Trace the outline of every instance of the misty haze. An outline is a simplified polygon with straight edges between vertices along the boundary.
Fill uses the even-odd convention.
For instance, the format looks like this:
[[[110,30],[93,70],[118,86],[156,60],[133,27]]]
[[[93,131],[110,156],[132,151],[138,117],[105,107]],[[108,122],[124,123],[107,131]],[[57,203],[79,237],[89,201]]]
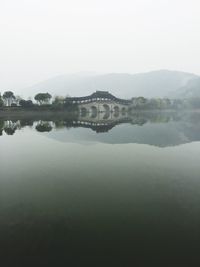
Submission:
[[[123,0],[76,0],[72,1],[60,0],[0,0],[0,7],[0,181],[0,249],[1,267],[42,266],[55,266],[130,267],[134,266],[191,267],[200,265],[199,247],[200,237],[200,89],[200,35],[200,3],[196,0]]]

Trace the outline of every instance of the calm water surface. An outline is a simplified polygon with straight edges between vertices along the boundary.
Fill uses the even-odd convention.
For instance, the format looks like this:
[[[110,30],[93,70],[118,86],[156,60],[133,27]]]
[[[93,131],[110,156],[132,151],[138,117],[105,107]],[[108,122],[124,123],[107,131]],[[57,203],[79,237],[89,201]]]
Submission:
[[[200,230],[200,114],[196,113],[187,114],[139,114],[112,119],[73,118],[66,117],[50,118],[45,117],[9,118],[0,119],[0,255],[5,258],[5,266],[92,266],[199,266],[200,262],[199,250]]]

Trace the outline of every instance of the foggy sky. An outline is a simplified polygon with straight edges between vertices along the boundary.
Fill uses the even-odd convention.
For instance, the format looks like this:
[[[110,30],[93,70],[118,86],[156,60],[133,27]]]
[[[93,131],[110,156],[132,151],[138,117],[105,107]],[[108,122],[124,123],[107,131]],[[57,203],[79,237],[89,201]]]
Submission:
[[[9,89],[13,90],[31,85],[48,78],[61,74],[83,71],[92,71],[104,73],[111,72],[125,72],[134,73],[159,69],[181,70],[200,74],[200,0],[194,0],[0,0],[0,91]]]

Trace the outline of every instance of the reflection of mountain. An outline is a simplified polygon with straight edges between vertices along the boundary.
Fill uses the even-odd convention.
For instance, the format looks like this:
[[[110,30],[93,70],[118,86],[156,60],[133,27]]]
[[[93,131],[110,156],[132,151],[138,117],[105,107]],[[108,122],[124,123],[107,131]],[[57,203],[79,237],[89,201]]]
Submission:
[[[64,142],[77,142],[81,143],[94,142],[98,142],[114,144],[131,143],[147,144],[152,145],[164,147],[167,146],[179,145],[188,141],[186,136],[180,132],[177,126],[177,123],[169,122],[171,123],[164,123],[158,124],[152,123],[148,123],[142,126],[127,124],[123,124],[113,128],[111,132],[105,133],[97,134],[89,129],[83,128],[82,127],[78,128],[72,128],[68,131],[54,131],[49,134],[48,133],[48,137]]]
[[[13,121],[0,121],[0,134],[5,133],[10,135],[24,127],[29,126],[36,131],[40,132],[49,138],[62,142],[89,143],[95,143],[97,142],[113,144],[135,143],[142,144],[147,144],[161,147],[174,146],[195,141],[200,141],[200,118],[199,113],[187,113],[183,114],[173,113],[146,113],[126,114],[112,114],[105,116],[105,114],[101,114],[97,117],[94,118],[89,116],[83,117],[79,116],[67,117],[41,117],[42,121],[38,118],[25,118]]]
[[[189,114],[183,117],[179,116],[176,114],[136,114],[128,118],[126,123],[119,122],[105,126],[113,129],[108,132],[97,134],[99,125],[88,125],[80,121],[76,128],[72,127],[69,131],[64,130],[54,131],[48,134],[48,137],[55,139],[62,142],[72,142],[85,143],[98,142],[114,144],[134,143],[143,144],[147,144],[161,147],[174,146],[195,141],[200,141],[200,120],[198,114]]]

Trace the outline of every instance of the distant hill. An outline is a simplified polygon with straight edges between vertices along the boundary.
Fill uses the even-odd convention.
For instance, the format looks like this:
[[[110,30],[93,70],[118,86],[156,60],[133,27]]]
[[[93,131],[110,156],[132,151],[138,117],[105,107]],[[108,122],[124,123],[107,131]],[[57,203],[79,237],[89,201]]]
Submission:
[[[162,70],[145,73],[135,74],[119,73],[115,73],[99,75],[95,74],[78,74],[66,75],[58,76],[53,78],[37,84],[29,88],[27,88],[22,92],[26,96],[32,96],[39,92],[47,92],[47,91],[53,95],[61,95],[65,96],[68,95],[72,96],[87,95],[97,90],[104,90],[109,91],[115,95],[119,97],[125,98],[129,98],[137,96],[152,97],[169,97],[171,96],[176,97],[176,94],[180,95],[180,88],[184,88],[189,90],[190,84],[191,84],[200,77],[196,75],[188,73],[176,71]]]
[[[189,81],[186,85],[178,89],[174,94],[176,97],[181,98],[199,97],[200,97],[200,78],[195,78],[197,79],[193,79]]]

